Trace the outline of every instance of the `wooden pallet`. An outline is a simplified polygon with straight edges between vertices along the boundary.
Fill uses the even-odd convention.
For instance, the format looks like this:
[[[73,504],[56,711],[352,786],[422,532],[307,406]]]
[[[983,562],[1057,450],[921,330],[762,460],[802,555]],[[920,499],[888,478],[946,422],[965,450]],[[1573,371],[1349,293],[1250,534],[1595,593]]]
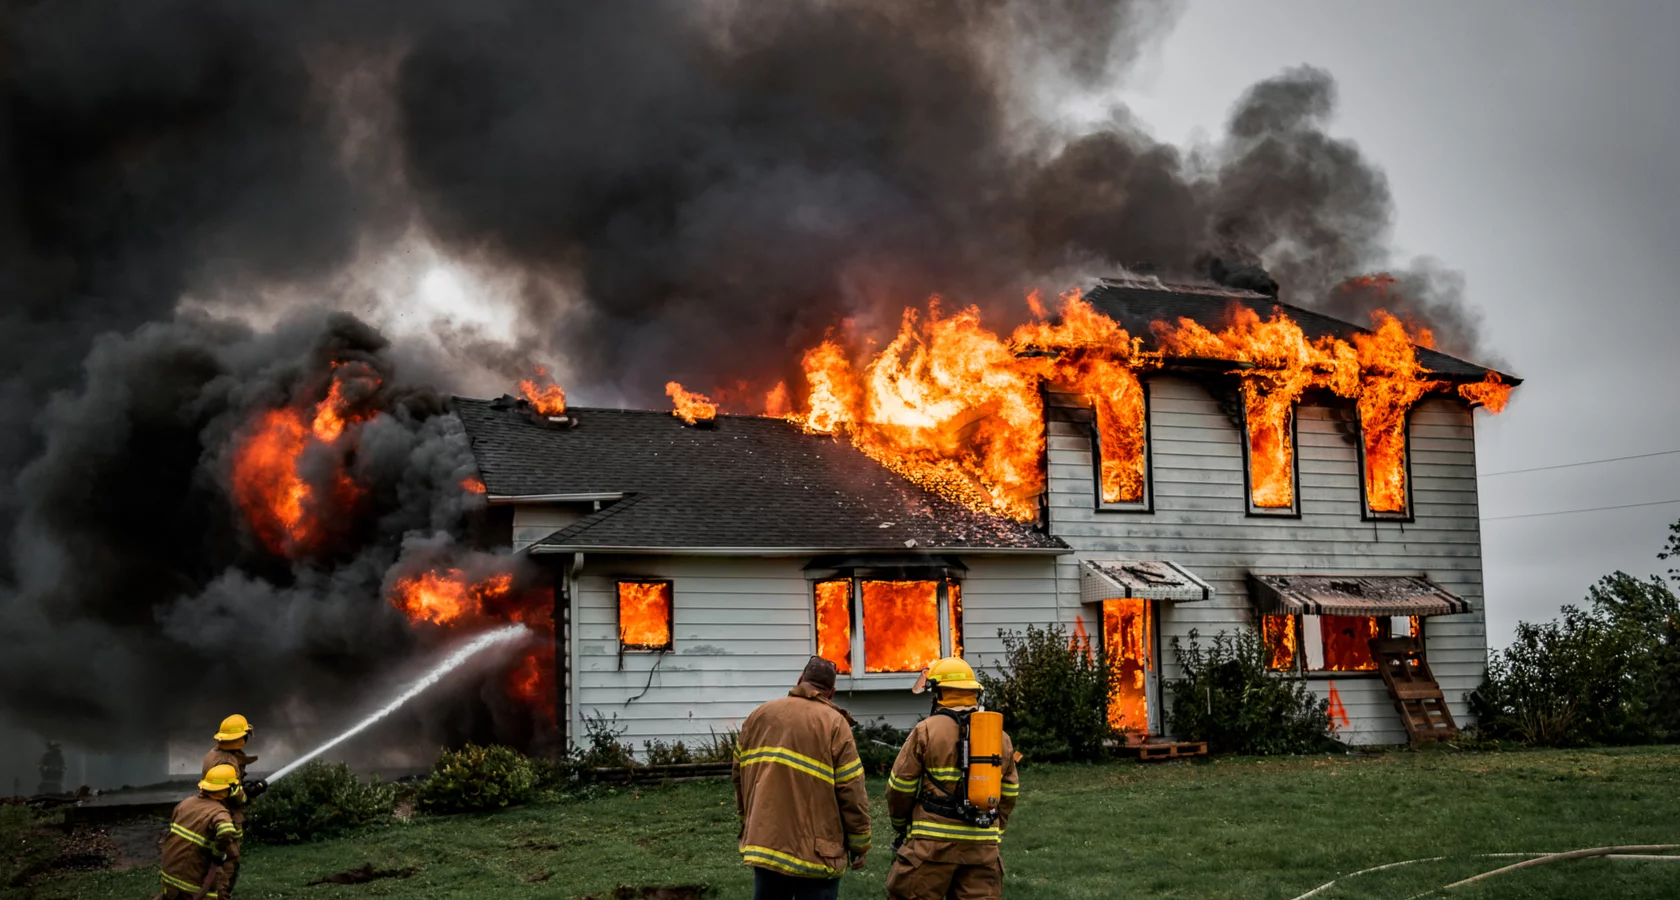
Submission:
[[[1459,730],[1445,702],[1443,694],[1428,664],[1421,642],[1415,638],[1373,639],[1369,646],[1413,747],[1426,742],[1450,740],[1459,736]]]
[[[1124,752],[1135,753],[1140,761],[1156,761],[1207,755],[1207,744],[1203,742],[1172,742],[1160,741],[1128,744],[1122,748]]]

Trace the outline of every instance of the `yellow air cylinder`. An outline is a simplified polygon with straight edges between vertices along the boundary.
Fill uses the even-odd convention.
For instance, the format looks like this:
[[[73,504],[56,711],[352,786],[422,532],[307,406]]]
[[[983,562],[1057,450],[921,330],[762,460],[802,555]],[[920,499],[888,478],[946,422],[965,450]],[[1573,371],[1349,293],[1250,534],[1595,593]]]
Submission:
[[[1001,797],[1003,738],[1003,716],[1000,712],[978,711],[969,716],[969,742],[970,761],[967,788],[969,802],[976,807],[987,810],[996,810]]]

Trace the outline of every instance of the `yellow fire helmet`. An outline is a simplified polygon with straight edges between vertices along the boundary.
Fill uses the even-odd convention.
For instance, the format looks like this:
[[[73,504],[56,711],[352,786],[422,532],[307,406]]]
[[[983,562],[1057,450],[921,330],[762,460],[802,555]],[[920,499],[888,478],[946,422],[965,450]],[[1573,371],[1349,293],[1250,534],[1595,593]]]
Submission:
[[[205,791],[212,792],[233,790],[238,781],[238,773],[234,766],[227,764],[220,764],[212,767],[198,784],[199,788]]]
[[[243,715],[236,714],[226,717],[220,724],[219,730],[213,738],[218,741],[232,741],[249,735],[254,729]]]
[[[925,670],[913,689],[913,693],[921,693],[930,687],[944,687],[963,690],[978,690],[982,689],[971,666],[959,657],[949,657],[938,660]]]

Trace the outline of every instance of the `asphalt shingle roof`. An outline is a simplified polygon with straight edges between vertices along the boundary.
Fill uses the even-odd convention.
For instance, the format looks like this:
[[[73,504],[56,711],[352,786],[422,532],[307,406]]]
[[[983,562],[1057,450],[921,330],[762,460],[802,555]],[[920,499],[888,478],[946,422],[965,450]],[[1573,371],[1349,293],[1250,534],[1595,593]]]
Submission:
[[[454,398],[453,408],[471,439],[481,478],[492,497],[623,492],[627,497],[537,543],[552,548],[744,549],[849,551],[1064,550],[1067,545],[1028,525],[983,514],[924,490],[879,465],[845,441],[805,432],[783,419],[720,415],[712,429],[689,427],[668,412],[588,408],[567,410],[579,425],[559,430],[534,423],[521,404],[507,409],[504,402]]]
[[[1350,342],[1355,333],[1372,333],[1369,329],[1318,312],[1279,302],[1271,297],[1251,292],[1218,287],[1180,286],[1153,287],[1108,280],[1084,295],[1097,310],[1113,318],[1135,336],[1142,337],[1147,345],[1153,342],[1152,322],[1174,323],[1182,316],[1215,330],[1226,324],[1231,306],[1245,306],[1264,318],[1269,318],[1275,308],[1280,308],[1298,323],[1307,337],[1313,341],[1330,334]],[[1430,370],[1457,380],[1482,380],[1490,369],[1434,350],[1419,347],[1416,352],[1419,362]],[[1516,385],[1520,380],[1501,373],[1505,381]]]

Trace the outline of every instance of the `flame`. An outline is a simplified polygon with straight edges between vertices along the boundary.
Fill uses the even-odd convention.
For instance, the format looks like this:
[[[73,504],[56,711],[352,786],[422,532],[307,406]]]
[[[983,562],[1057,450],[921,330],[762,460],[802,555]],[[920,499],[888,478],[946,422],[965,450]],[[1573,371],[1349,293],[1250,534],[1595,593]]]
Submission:
[[[687,391],[678,382],[672,381],[666,384],[666,392],[673,402],[673,415],[682,418],[686,424],[693,425],[698,421],[714,419],[718,409],[717,405],[704,395]]]
[[[1148,729],[1147,673],[1153,669],[1153,625],[1149,601],[1138,599],[1110,599],[1103,602],[1103,643],[1106,657],[1116,679],[1111,688],[1108,711],[1110,724],[1118,731],[1144,734]]]
[[[487,489],[482,480],[475,476],[469,476],[459,481],[459,485],[465,492],[476,494],[487,494]]]
[[[557,417],[564,415],[566,408],[566,397],[563,389],[549,378],[547,367],[534,366],[534,374],[538,379],[542,379],[544,383],[540,385],[533,379],[520,380],[520,390],[525,399],[530,403],[534,411],[541,415]]]
[[[1457,393],[1464,399],[1474,404],[1479,404],[1494,415],[1503,412],[1509,400],[1512,386],[1503,382],[1498,373],[1489,371],[1482,382],[1462,384],[1457,387]]]
[[[926,668],[940,657],[940,642],[937,592],[938,584],[932,581],[866,581],[862,585],[865,672],[916,672]]]
[[[1296,665],[1298,643],[1293,618],[1287,615],[1265,615],[1261,617],[1263,643],[1268,652],[1268,668],[1279,671],[1293,670]]]
[[[658,649],[670,647],[672,640],[672,586],[670,582],[642,582],[620,581],[617,586],[619,605],[619,640],[624,646],[648,649]]]
[[[1361,617],[1322,615],[1320,621],[1324,655],[1324,671],[1376,671],[1379,667],[1371,652],[1369,641],[1382,637],[1380,619],[1373,617]]]
[[[412,621],[422,621],[442,625],[486,615],[486,605],[507,597],[513,588],[512,574],[502,573],[474,581],[458,568],[444,568],[398,579],[390,591],[388,600]]]
[[[960,583],[953,581],[947,583],[947,588],[949,608],[949,625],[952,648],[952,655],[960,658],[964,656],[962,594]]]
[[[1426,379],[1429,371],[1417,362],[1414,345],[1429,347],[1433,337],[1426,328],[1409,335],[1401,321],[1379,310],[1372,316],[1377,327],[1373,334],[1355,334],[1362,387],[1357,404],[1363,437],[1367,504],[1373,512],[1400,513],[1407,512],[1405,424],[1408,411],[1425,393],[1448,386],[1444,381]]]
[[[1292,508],[1295,499],[1293,429],[1294,408],[1308,388],[1324,388],[1349,397],[1358,391],[1358,370],[1354,353],[1346,343],[1331,337],[1309,342],[1299,324],[1279,311],[1265,321],[1251,309],[1236,305],[1230,315],[1231,323],[1217,333],[1194,321],[1181,318],[1175,328],[1156,322],[1155,329],[1164,349],[1172,355],[1234,361],[1248,365],[1233,372],[1240,376],[1249,444],[1248,460],[1251,504],[1261,508]]]
[[[790,399],[789,390],[785,382],[779,382],[765,395],[764,408],[766,417],[779,418],[787,418],[791,416],[793,411]]]
[[[815,588],[817,655],[834,663],[839,674],[851,674],[851,580],[831,580],[816,583]]]
[[[350,394],[370,395],[381,382],[365,365],[335,364],[327,397],[308,410],[289,406],[263,412],[235,451],[232,475],[234,497],[259,540],[274,555],[292,558],[321,550],[331,523],[354,505],[363,492],[344,472],[346,448],[328,448],[330,473],[326,485],[315,485],[306,480],[299,466],[306,453],[337,443],[348,424],[367,420],[373,413],[358,410]]]
[[[552,642],[548,640],[522,657],[517,665],[509,672],[506,689],[508,694],[532,708],[552,718],[556,704],[554,681],[554,651]]]

